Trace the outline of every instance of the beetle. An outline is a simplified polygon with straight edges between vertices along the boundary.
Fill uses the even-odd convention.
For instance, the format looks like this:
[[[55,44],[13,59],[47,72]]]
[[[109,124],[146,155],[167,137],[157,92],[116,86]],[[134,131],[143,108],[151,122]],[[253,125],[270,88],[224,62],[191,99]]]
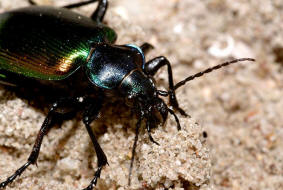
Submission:
[[[151,136],[151,129],[165,122],[169,113],[175,118],[178,130],[182,129],[175,111],[185,116],[188,116],[184,110],[180,108],[175,94],[176,90],[187,82],[219,68],[241,61],[256,61],[251,58],[241,58],[220,64],[188,77],[174,85],[171,65],[165,56],[160,56],[145,62],[145,54],[154,47],[148,43],[138,46],[132,44],[120,45],[114,44],[117,37],[115,31],[102,22],[108,6],[108,0],[90,0],[69,5],[62,7],[38,6],[33,1],[29,0],[31,6],[14,10],[0,14],[0,80],[2,84],[14,87],[31,89],[35,86],[53,90],[56,99],[53,103],[41,127],[27,162],[12,175],[0,184],[0,188],[4,188],[18,177],[31,165],[36,164],[43,138],[52,127],[55,117],[79,111],[83,111],[83,121],[97,155],[98,166],[93,178],[85,190],[91,190],[95,186],[103,168],[108,163],[107,158],[89,125],[97,118],[104,103],[115,97],[125,102],[134,112],[137,116],[138,120],[136,124],[135,138],[132,151],[129,179],[129,184],[139,132],[142,122],[145,122],[145,127],[151,142],[158,144]],[[153,77],[162,66],[167,66],[169,91],[158,90]],[[98,6],[90,17],[83,16],[68,9],[78,7],[98,1]],[[168,106],[161,97],[169,97],[169,103],[173,109]]]

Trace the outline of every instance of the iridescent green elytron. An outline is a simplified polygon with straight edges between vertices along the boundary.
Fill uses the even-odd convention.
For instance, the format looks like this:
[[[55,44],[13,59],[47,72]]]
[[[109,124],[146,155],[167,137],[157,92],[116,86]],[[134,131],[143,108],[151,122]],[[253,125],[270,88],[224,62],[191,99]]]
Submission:
[[[70,14],[70,12],[63,9],[56,10],[46,7],[38,7],[34,8],[30,7],[9,12],[3,13],[0,18],[0,78],[6,77],[4,73],[1,73],[1,69],[22,75],[28,77],[46,80],[61,80],[66,78],[76,71],[82,64],[85,64],[91,47],[91,43],[105,42],[112,43],[116,40],[116,35],[113,30],[101,24],[96,23],[87,17],[74,13]]]

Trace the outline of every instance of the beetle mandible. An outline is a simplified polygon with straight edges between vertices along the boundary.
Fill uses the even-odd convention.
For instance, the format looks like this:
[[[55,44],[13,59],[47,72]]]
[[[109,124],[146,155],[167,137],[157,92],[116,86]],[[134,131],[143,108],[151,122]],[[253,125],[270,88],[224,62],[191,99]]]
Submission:
[[[90,126],[97,117],[104,102],[106,102],[108,97],[116,96],[125,101],[138,117],[138,121],[136,125],[136,134],[133,147],[129,178],[129,183],[133,164],[140,126],[143,120],[151,143],[159,144],[151,137],[151,129],[166,121],[169,112],[175,119],[179,130],[182,129],[175,111],[187,117],[184,110],[179,107],[175,93],[176,89],[182,86],[187,82],[219,68],[241,61],[255,61],[251,58],[243,58],[223,63],[188,77],[174,85],[171,66],[166,57],[161,56],[145,62],[145,54],[154,47],[148,43],[138,46],[132,44],[122,45],[114,45],[117,36],[115,31],[102,23],[108,4],[108,0],[91,0],[77,3],[58,8],[47,6],[38,6],[33,1],[29,0],[32,6],[11,11],[0,14],[0,77],[1,83],[15,87],[23,87],[38,86],[55,90],[57,99],[52,105],[41,127],[27,162],[12,175],[0,184],[0,188],[4,188],[18,177],[32,164],[36,164],[43,138],[52,127],[53,121],[56,116],[79,111],[83,111],[83,121],[95,149],[98,161],[98,167],[92,180],[86,190],[91,190],[95,186],[103,168],[107,163],[107,158],[99,144]],[[153,77],[158,70],[167,65],[169,91],[157,90]],[[69,10],[78,7],[95,2],[98,1],[98,6],[89,18]],[[169,97],[169,103],[174,109],[169,108],[159,96]]]

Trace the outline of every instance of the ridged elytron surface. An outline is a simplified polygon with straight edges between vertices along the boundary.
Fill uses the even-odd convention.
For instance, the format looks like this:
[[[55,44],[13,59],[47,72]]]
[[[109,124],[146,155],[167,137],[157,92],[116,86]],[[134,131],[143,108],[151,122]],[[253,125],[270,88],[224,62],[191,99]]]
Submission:
[[[89,18],[62,8],[46,7],[47,6],[37,7],[31,7],[25,8],[0,14],[0,79],[5,78],[5,74],[4,70],[19,74],[23,76],[45,80],[61,80],[69,76],[83,64],[85,64],[92,43],[103,42],[113,43],[116,39],[116,33],[111,29],[106,26],[97,23]]]

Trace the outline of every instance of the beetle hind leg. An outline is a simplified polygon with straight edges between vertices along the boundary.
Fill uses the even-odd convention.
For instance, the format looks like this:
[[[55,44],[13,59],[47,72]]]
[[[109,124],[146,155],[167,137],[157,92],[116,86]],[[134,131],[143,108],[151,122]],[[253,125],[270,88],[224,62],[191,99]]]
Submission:
[[[70,113],[74,111],[70,105],[73,105],[74,99],[72,98],[66,98],[62,99],[59,99],[61,100],[55,102],[50,109],[42,125],[38,134],[31,153],[28,159],[28,160],[23,166],[16,170],[14,174],[6,179],[4,182],[0,183],[0,188],[4,188],[9,184],[11,183],[18,177],[32,164],[36,164],[39,154],[43,138],[52,127],[54,123],[54,120],[56,116],[61,114]]]
[[[16,178],[17,177],[21,175],[30,164],[32,164],[31,161],[27,161],[23,166],[16,170],[16,172],[11,176],[7,178],[4,182],[0,183],[0,188],[5,188],[8,184],[13,182]]]

